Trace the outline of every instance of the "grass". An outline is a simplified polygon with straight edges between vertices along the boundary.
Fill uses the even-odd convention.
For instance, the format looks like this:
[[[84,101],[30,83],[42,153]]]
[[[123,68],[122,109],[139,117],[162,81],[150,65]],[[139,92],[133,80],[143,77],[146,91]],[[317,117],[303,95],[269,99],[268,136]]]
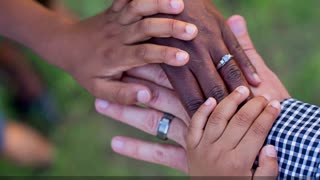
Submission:
[[[158,175],[183,175],[174,170],[125,158],[113,153],[109,146],[111,138],[116,135],[122,135],[154,140],[154,138],[97,114],[93,108],[93,98],[82,89],[66,74],[44,63],[36,56],[28,51],[25,51],[48,83],[48,88],[57,98],[63,114],[63,122],[52,135],[51,140],[57,145],[57,158],[53,168],[39,174],[44,175],[67,176],[71,175],[82,176],[97,176],[112,175],[117,176]],[[320,17],[319,4],[317,0],[310,0],[306,3],[302,1],[283,0],[279,1],[261,0],[214,0],[216,4],[227,17],[233,14],[241,14],[247,19],[250,33],[258,51],[264,58],[266,62],[281,78],[293,97],[315,104],[320,105],[320,99],[318,95],[320,88],[320,67],[320,43],[318,35],[320,28],[318,18]],[[100,0],[65,0],[66,4],[83,18],[91,16],[106,8],[112,1]],[[30,175],[35,174],[30,169],[18,168],[6,162],[0,162],[0,175]],[[0,87],[0,99],[5,98],[7,93],[4,87]],[[0,107],[6,108],[1,103]]]

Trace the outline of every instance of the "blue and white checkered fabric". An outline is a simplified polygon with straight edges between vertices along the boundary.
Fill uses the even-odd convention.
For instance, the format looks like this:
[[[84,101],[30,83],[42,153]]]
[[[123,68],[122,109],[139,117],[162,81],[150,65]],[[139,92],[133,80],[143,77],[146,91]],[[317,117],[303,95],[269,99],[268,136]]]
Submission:
[[[275,123],[267,139],[267,144],[271,144],[275,146],[278,152],[279,170],[279,179],[296,178],[304,178],[320,179],[320,108],[294,99],[288,99],[282,102],[282,112],[278,119]]]

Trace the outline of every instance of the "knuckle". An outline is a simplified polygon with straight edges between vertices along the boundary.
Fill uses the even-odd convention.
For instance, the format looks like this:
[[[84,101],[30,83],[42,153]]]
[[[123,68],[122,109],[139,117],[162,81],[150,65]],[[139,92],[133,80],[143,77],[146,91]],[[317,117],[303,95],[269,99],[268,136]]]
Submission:
[[[253,133],[257,136],[266,136],[268,133],[269,132],[267,128],[262,124],[258,122],[256,122],[256,123],[253,127]]]
[[[228,63],[226,66],[226,74],[225,76],[227,81],[229,81],[236,82],[241,80],[242,76],[241,70],[238,67],[235,63]]]
[[[233,169],[237,171],[243,168],[243,162],[235,160],[233,160],[231,165],[232,169]]]
[[[235,122],[237,125],[241,127],[246,126],[251,123],[251,120],[252,118],[249,113],[245,112],[239,112],[238,114],[234,116],[235,120]]]
[[[238,42],[239,41],[233,41],[231,46],[231,50],[233,54],[237,54],[243,52],[243,50],[241,46]]]
[[[187,99],[186,105],[185,103],[187,109],[193,114],[195,113],[202,104],[204,102],[200,99],[189,99],[188,101]]]
[[[124,89],[119,87],[115,89],[114,88],[113,95],[114,99],[123,99],[123,100],[128,98],[124,96],[126,95],[124,90],[122,90]]]
[[[160,84],[164,84],[168,82],[168,78],[165,72],[164,72],[161,68],[157,74],[156,78],[157,80]]]
[[[219,102],[222,101],[227,95],[227,90],[223,87],[225,86],[221,86],[217,85],[213,87],[207,92],[207,96],[210,97],[212,97],[216,99],[218,103]]]
[[[268,102],[268,101],[265,97],[261,96],[257,96],[259,97],[255,97],[254,100],[256,101],[255,104],[257,104],[261,106],[265,106]]]
[[[146,125],[145,128],[147,129],[144,129],[148,132],[156,132],[157,128],[160,118],[157,113],[158,112],[152,111],[148,113],[147,118],[147,123],[144,125]]]
[[[155,149],[155,150],[152,157],[153,162],[162,163],[168,162],[167,161],[167,156],[165,152],[164,152],[160,149]]]
[[[224,113],[218,110],[214,112],[213,111],[212,117],[214,118],[210,118],[208,121],[208,124],[214,125],[215,126],[221,123],[225,118],[225,117]]]
[[[271,106],[268,106],[265,110],[266,113],[268,114],[274,119],[278,116],[279,112],[279,110]]]
[[[150,19],[145,19],[141,21],[140,21],[138,25],[138,27],[139,31],[143,33],[145,35],[149,35],[150,31],[150,27],[152,26],[152,20]]]
[[[161,51],[161,59],[166,60],[170,59],[169,58],[169,56],[171,49],[172,48],[167,47],[163,47]]]
[[[139,46],[135,49],[134,56],[139,59],[141,59],[145,61],[146,61],[146,58],[148,49],[146,45],[142,45],[140,46]]]
[[[235,117],[234,115],[235,121],[237,124],[237,125],[242,126],[246,126],[251,123],[251,119],[252,117],[246,112],[239,112]]]
[[[150,103],[151,104],[155,105],[160,104],[161,104],[161,91],[160,93],[159,89],[154,89],[152,92],[152,97]]]
[[[127,5],[128,11],[129,12],[132,14],[136,14],[138,10],[139,5],[139,1],[138,0],[134,0],[132,1]]]
[[[168,23],[169,31],[170,34],[173,34],[174,31],[177,23],[177,20],[171,19],[169,19],[167,23]]]

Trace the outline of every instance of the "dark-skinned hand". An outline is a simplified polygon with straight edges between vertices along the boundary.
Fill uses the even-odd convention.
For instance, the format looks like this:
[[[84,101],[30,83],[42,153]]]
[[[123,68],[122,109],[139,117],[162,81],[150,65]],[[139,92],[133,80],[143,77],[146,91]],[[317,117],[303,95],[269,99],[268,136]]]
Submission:
[[[170,46],[185,50],[190,54],[190,60],[188,64],[182,67],[172,67],[162,63],[162,66],[179,97],[190,116],[194,114],[206,98],[213,97],[219,102],[226,97],[229,93],[239,86],[245,86],[249,87],[249,83],[253,86],[257,86],[261,81],[255,69],[241,47],[226,23],[224,18],[210,0],[184,0],[185,5],[185,9],[180,15],[155,15],[155,17],[161,17],[172,18],[195,24],[199,30],[197,38],[192,41],[187,42],[171,38],[162,39],[158,38],[154,38],[149,41],[156,44]],[[219,62],[225,54],[231,54],[235,57],[219,70],[216,67]]]

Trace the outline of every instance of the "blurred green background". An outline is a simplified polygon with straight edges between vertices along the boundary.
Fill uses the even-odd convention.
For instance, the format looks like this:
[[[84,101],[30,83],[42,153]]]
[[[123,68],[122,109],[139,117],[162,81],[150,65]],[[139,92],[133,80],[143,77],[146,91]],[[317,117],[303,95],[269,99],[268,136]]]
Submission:
[[[125,176],[148,175],[183,175],[179,172],[163,167],[129,159],[113,153],[110,147],[110,139],[117,135],[138,137],[150,140],[156,140],[154,138],[97,114],[93,106],[94,99],[77,85],[68,75],[48,65],[30,51],[26,50],[26,54],[32,61],[48,83],[49,90],[56,96],[63,115],[62,122],[55,130],[50,137],[51,141],[55,143],[57,150],[56,161],[52,168],[43,172],[35,173],[32,169],[17,167],[8,162],[0,161],[0,175],[54,175],[65,176],[69,175],[86,176],[103,176],[108,175]],[[318,94],[320,90],[320,39],[319,35],[320,29],[320,2],[316,0],[301,1],[283,0],[278,1],[274,0],[213,0],[226,17],[235,14],[243,15],[247,20],[250,33],[258,51],[269,65],[279,76],[293,97],[313,104],[320,105],[320,99]],[[91,16],[107,8],[112,0],[64,0],[67,7],[83,18]],[[1,86],[0,91],[0,97],[3,101],[0,106],[1,109],[7,110],[5,102],[7,91],[5,87]],[[7,114],[10,114],[10,109]]]

